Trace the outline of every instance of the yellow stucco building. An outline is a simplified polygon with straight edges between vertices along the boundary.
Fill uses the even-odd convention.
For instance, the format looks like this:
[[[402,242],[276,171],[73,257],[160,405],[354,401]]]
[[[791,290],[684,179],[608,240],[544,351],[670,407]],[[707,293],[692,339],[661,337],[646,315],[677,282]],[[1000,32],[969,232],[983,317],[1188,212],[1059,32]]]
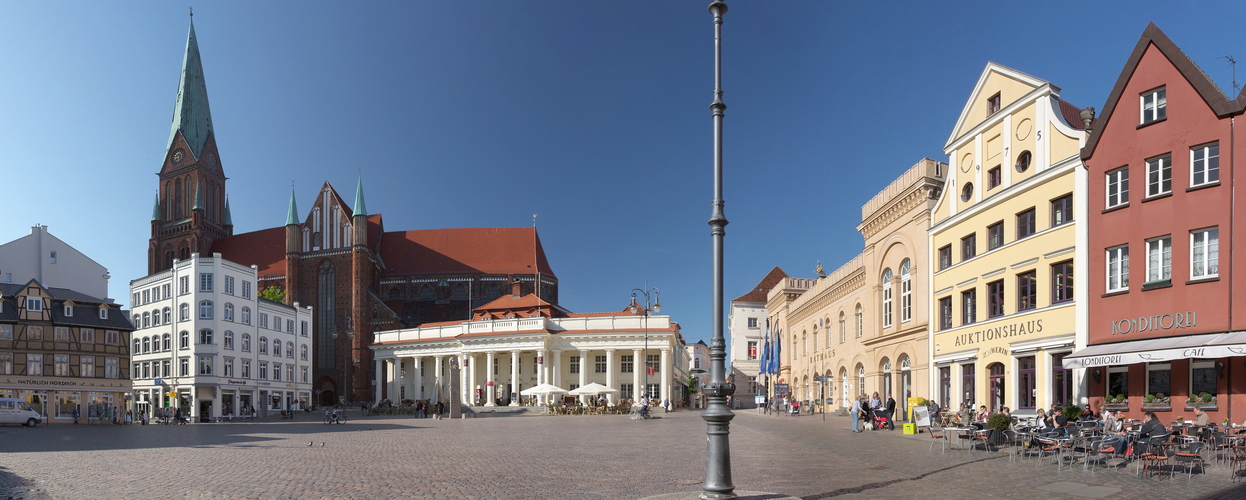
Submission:
[[[879,392],[884,400],[891,394],[902,409],[905,396],[925,396],[928,385],[929,284],[928,243],[929,215],[942,189],[949,167],[945,163],[923,158],[862,206],[862,221],[857,227],[866,241],[862,252],[828,275],[812,279],[786,278],[768,293],[767,311],[772,331],[784,341],[777,382],[787,384],[792,395],[800,401],[818,401],[824,389],[812,378],[820,373],[831,378],[825,396],[832,401],[828,409],[849,406],[851,396]]]
[[[929,391],[943,406],[984,405],[994,411],[1005,405],[1021,415],[1052,405],[1075,403],[1075,372],[1062,368],[1060,359],[1074,349],[1077,320],[1073,279],[1077,261],[1074,207],[1085,207],[1085,189],[1076,189],[1079,151],[1087,136],[1077,108],[1059,98],[1060,89],[1044,80],[989,62],[975,86],[945,146],[951,168],[946,187],[933,209],[928,247],[933,279],[927,282],[932,333],[928,339],[932,363]]]

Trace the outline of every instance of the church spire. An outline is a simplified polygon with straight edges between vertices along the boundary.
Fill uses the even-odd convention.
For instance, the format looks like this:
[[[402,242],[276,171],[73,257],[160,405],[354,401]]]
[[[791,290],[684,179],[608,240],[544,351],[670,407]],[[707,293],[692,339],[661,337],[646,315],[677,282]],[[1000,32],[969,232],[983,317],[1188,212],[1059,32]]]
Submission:
[[[293,187],[292,187],[289,204],[286,225],[298,225],[298,210],[296,204],[295,192]]]
[[[158,222],[162,220],[162,215],[160,206],[160,202],[159,193],[155,194],[155,200],[153,208],[153,212],[151,222]]]
[[[194,203],[192,210],[204,210],[204,206],[202,198],[202,183],[196,183],[196,187]]]
[[[223,226],[227,227],[232,226],[232,218],[228,196],[226,198],[223,217]]]
[[[362,179],[360,174],[357,184],[356,197],[353,208],[353,215],[361,215],[366,216],[367,214],[362,185]]]
[[[195,159],[200,158],[208,138],[213,134],[205,81],[192,18],[190,26],[169,139],[167,149],[172,148],[176,133],[180,130]]]

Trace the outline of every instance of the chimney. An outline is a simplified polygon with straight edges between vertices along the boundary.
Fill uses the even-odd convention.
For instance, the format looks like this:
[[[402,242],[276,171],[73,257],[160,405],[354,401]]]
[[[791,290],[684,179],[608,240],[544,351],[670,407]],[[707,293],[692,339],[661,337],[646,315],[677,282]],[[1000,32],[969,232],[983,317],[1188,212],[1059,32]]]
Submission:
[[[515,298],[519,298],[522,294],[522,285],[519,279],[515,279],[512,283],[512,296]]]

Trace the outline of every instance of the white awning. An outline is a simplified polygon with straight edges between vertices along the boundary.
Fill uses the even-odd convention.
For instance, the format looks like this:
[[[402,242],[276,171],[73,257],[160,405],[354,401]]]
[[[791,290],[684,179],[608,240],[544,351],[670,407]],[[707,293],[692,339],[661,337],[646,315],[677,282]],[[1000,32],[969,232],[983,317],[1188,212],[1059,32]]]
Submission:
[[[1228,332],[1224,333],[1132,341],[1110,344],[1090,346],[1063,358],[1063,367],[1072,369],[1114,365],[1125,365],[1137,363],[1169,361],[1179,359],[1216,358],[1246,355],[1246,332]]]

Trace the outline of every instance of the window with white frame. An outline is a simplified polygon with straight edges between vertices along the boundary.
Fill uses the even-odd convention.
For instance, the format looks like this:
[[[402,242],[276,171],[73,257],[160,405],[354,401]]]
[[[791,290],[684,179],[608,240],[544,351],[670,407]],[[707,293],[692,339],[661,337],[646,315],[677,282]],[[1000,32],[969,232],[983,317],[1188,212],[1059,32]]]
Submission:
[[[180,332],[179,349],[181,350],[190,349],[190,334],[186,331]]]
[[[260,362],[259,365],[258,378],[262,380],[268,379],[268,364],[265,362]]]
[[[211,319],[213,316],[213,303],[210,301],[201,301],[199,304],[199,319]]]
[[[1127,166],[1110,171],[1106,175],[1106,208],[1113,208],[1128,203],[1128,178],[1129,170]]]
[[[752,317],[748,318],[747,319],[747,324],[748,328],[758,328],[758,318]]]
[[[226,303],[224,306],[223,320],[228,321],[234,321],[234,306],[230,303]]]
[[[101,306],[99,310],[99,318],[102,319],[108,319],[108,313],[109,309],[105,306]]]
[[[308,367],[304,366],[302,367],[301,368],[301,379],[303,383],[308,383],[309,379],[309,372]]]
[[[212,375],[212,356],[200,356],[198,366],[199,364],[199,375]]]
[[[286,357],[292,359],[295,357],[295,353],[294,346],[293,342],[286,342]]]
[[[230,358],[226,357],[228,358],[224,358],[223,367],[223,371],[222,375],[226,377],[233,377],[234,358]]]
[[[204,345],[210,345],[214,343],[213,334],[212,330],[208,329],[202,329],[199,333],[199,344]]]
[[[26,297],[26,310],[29,312],[41,312],[43,308],[43,301],[42,297]]]
[[[242,298],[251,298],[251,282],[243,280],[242,283]]]
[[[1149,197],[1170,193],[1172,188],[1171,175],[1171,155],[1165,155],[1159,157],[1150,159],[1146,161],[1147,173],[1147,183],[1146,196]]]
[[[1106,278],[1107,290],[1109,292],[1119,291],[1128,289],[1129,273],[1129,262],[1128,245],[1122,245],[1107,250],[1107,274]]]
[[[892,280],[893,274],[890,269],[886,269],[882,277],[883,298],[882,307],[883,327],[887,328],[892,326]]]
[[[233,343],[234,337],[234,332],[228,330],[224,332],[223,339],[223,348],[231,350],[235,348]]]
[[[856,337],[859,338],[863,337],[864,328],[863,321],[863,310],[862,306],[858,304],[856,307],[855,317],[856,319]]]
[[[1152,239],[1147,241],[1147,284],[1167,281],[1171,279],[1171,239],[1168,235],[1164,237]]]
[[[250,325],[251,323],[251,310],[247,307],[243,307],[241,313],[241,321],[243,324]]]
[[[1208,184],[1219,182],[1219,171],[1218,167],[1219,153],[1218,142],[1195,147],[1191,149],[1191,174],[1190,185],[1193,187]]]
[[[72,317],[74,309],[72,305],[66,304],[64,306],[64,316],[68,317]]]
[[[94,343],[95,339],[94,330],[87,328],[82,328],[79,332],[79,343]]]
[[[8,340],[10,341],[14,339],[13,333],[14,331],[12,324],[0,324],[0,340]]]
[[[189,283],[189,276],[183,276],[179,278],[179,294],[181,295],[190,294]]]
[[[54,342],[67,342],[70,340],[69,329],[68,327],[54,327]]]
[[[54,376],[63,377],[70,376],[69,365],[70,356],[67,354],[54,354]]]
[[[259,337],[258,343],[259,353],[262,354],[268,354],[268,341],[267,337]]]
[[[27,353],[26,375],[41,376],[43,373],[43,354],[39,354]]]
[[[199,276],[199,291],[204,292],[209,292],[213,291],[213,274],[209,273],[201,273]]]
[[[912,320],[912,291],[911,268],[910,261],[906,259],[901,266],[901,303],[900,307],[901,313],[901,322],[906,322]]]
[[[1218,275],[1218,228],[1208,228],[1191,231],[1191,278],[1194,279],[1214,277]]]
[[[171,310],[168,306],[162,309],[162,323],[167,324],[171,322]]]
[[[243,378],[251,378],[251,360],[247,359],[242,359],[241,370],[240,376]]]
[[[234,295],[234,285],[235,281],[233,276],[226,276],[224,279],[224,293],[230,295]]]
[[[120,377],[119,371],[120,363],[119,358],[113,357],[105,357],[105,378],[116,379]]]
[[[189,304],[185,303],[180,304],[179,311],[179,321],[188,321],[190,318],[190,311]]]
[[[243,333],[241,336],[241,350],[244,352],[251,352],[251,335],[247,333]]]
[[[1165,119],[1166,117],[1166,90],[1164,86],[1156,89],[1140,94],[1140,123],[1145,124]]]
[[[96,377],[95,366],[95,356],[83,355],[79,357],[80,365],[80,377]]]

